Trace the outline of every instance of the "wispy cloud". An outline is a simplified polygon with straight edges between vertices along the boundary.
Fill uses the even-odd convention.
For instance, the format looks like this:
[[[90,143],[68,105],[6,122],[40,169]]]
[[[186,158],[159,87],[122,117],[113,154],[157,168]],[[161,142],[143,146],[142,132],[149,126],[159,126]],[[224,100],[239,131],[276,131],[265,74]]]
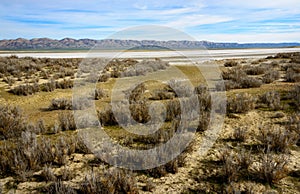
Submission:
[[[12,38],[23,37],[27,38],[40,37],[63,38],[63,37],[84,38],[95,38],[99,39],[108,37],[119,30],[134,26],[154,24],[155,25],[160,25],[182,30],[199,39],[205,39],[213,41],[232,41],[253,42],[258,41],[265,42],[300,41],[299,30],[300,32],[300,5],[299,0],[253,0],[249,1],[231,0],[192,0],[188,1],[176,0],[155,0],[151,1],[139,0],[132,1],[128,0],[88,0],[65,1],[57,0],[45,1],[25,0],[21,1],[17,0],[2,0],[0,6],[0,21],[1,25],[0,38]],[[164,31],[162,36],[167,39],[176,38],[176,36],[168,35]]]

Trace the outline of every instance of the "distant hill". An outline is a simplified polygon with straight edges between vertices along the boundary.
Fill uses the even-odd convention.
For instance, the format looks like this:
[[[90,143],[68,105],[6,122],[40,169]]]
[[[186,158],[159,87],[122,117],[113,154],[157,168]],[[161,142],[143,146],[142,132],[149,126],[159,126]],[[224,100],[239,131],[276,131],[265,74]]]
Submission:
[[[40,50],[63,49],[90,49],[97,45],[97,49],[162,49],[166,48],[171,49],[197,49],[201,48],[214,49],[227,49],[231,48],[235,49],[244,48],[269,48],[292,47],[299,47],[300,43],[249,43],[245,44],[233,43],[219,43],[204,41],[166,41],[144,40],[140,41],[136,40],[129,40],[107,39],[102,40],[84,39],[79,39],[65,38],[60,40],[45,38],[36,38],[28,40],[29,39],[17,38],[19,39],[4,40],[0,40],[0,50]]]

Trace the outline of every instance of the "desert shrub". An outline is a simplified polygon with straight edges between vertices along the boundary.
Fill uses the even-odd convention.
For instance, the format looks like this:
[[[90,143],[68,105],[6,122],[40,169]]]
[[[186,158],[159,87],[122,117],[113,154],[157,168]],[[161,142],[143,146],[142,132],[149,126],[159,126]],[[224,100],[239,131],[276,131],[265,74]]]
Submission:
[[[146,170],[143,172],[150,176],[155,178],[159,178],[163,176],[164,176],[169,173],[173,173],[173,174],[178,172],[178,160],[176,159],[173,160],[164,165],[157,167],[156,167],[152,169]]]
[[[230,61],[226,61],[224,65],[226,67],[234,67],[238,65],[238,62],[233,60],[228,60]]]
[[[149,100],[166,100],[175,98],[175,96],[174,92],[171,92],[169,91],[165,88],[161,89],[155,89],[155,90],[151,92],[151,98],[150,96]]]
[[[52,79],[50,79],[50,81],[46,83],[41,84],[40,87],[41,91],[47,92],[51,92],[55,90],[56,88],[56,84],[54,80]]]
[[[41,70],[40,75],[39,75],[42,79],[46,79],[46,81],[49,77],[49,72],[46,70]]]
[[[71,137],[67,136],[60,136],[56,141],[53,146],[54,148],[54,152],[55,158],[53,162],[60,166],[65,165],[67,161],[67,156],[71,155],[71,154],[75,153],[76,147],[76,141],[74,137],[72,135]]]
[[[62,131],[69,130],[76,130],[77,127],[76,126],[75,119],[74,121],[74,116],[72,112],[63,112],[58,115],[59,124]]]
[[[138,76],[145,75],[150,72],[158,71],[159,70],[166,69],[169,65],[168,63],[163,61],[159,59],[155,59],[157,60],[144,60],[140,62],[135,62],[135,63],[130,65],[125,68],[121,69],[119,68],[111,73],[113,77],[118,71],[117,76],[118,77],[125,77]],[[121,72],[123,73],[120,73]]]
[[[240,94],[236,94],[235,96],[227,98],[227,111],[230,113],[245,113],[255,108],[256,99],[252,96],[247,93],[242,93]]]
[[[259,166],[255,169],[255,173],[258,179],[270,185],[272,185],[276,183],[288,175],[288,170],[287,166],[288,162],[288,158],[286,156],[282,155],[277,155],[270,153],[272,152],[267,151],[267,152],[260,155],[259,160]]]
[[[278,110],[281,109],[280,98],[280,94],[276,91],[269,91],[271,92],[267,92],[261,96],[260,95],[259,101],[267,105],[270,109],[274,110]]]
[[[23,95],[25,96],[35,94],[35,93],[40,91],[39,85],[36,83],[32,84],[28,84],[28,83],[24,85],[21,85],[17,86],[10,90],[10,92],[16,95]]]
[[[90,97],[78,96],[73,97],[72,101],[73,105],[73,109],[76,110],[84,110],[92,106],[92,103],[94,103],[93,99],[88,98]]]
[[[151,118],[149,112],[148,113],[149,105],[149,104],[147,100],[139,100],[139,101],[132,103],[129,108],[133,119],[138,122],[141,123],[147,123],[150,119]]]
[[[234,129],[233,136],[234,140],[241,142],[245,141],[247,139],[248,133],[247,128],[243,127],[238,127]]]
[[[116,119],[112,110],[112,107],[110,106],[105,106],[105,107],[98,111],[97,112],[98,118],[102,126],[103,124],[103,126],[110,125],[118,125],[118,123]]]
[[[46,127],[43,119],[39,119],[36,123],[36,128],[35,126],[36,130],[35,133],[40,134],[42,134],[47,132],[47,128]]]
[[[288,68],[286,74],[286,81],[291,82],[300,82],[300,73],[298,72],[293,68]]]
[[[101,74],[100,75],[100,76],[98,80],[100,82],[104,82],[108,81],[109,77],[110,79],[110,74],[108,73],[103,73]]]
[[[107,95],[105,91],[103,89],[99,88],[95,90],[95,95],[94,99],[97,100],[99,100],[103,98],[107,97]]]
[[[115,170],[108,170],[102,174],[93,171],[86,175],[83,181],[81,182],[80,187],[80,192],[88,194],[101,193],[105,194],[124,193],[138,193],[137,189],[135,185],[135,180],[128,173],[123,171],[124,170],[113,169]]]
[[[225,147],[218,151],[217,158],[218,160],[221,164],[221,171],[220,173],[225,182],[229,183],[230,182],[234,181],[238,178],[239,174],[238,173],[240,169],[240,166],[238,166],[236,155],[234,152],[227,147]]]
[[[300,54],[298,51],[297,53],[293,53],[291,56],[291,63],[295,63],[300,64]]]
[[[40,153],[38,147],[37,139],[35,134],[28,132],[23,132],[20,138],[14,141],[6,141],[1,143],[0,150],[0,170],[1,168],[0,174],[9,175],[15,175],[23,181],[25,181],[29,175],[31,176],[32,171],[38,169],[40,162]]]
[[[137,136],[131,139],[129,139],[129,141],[134,142],[138,142],[143,143],[148,145],[152,144],[153,145],[160,144],[168,141],[174,135],[176,127],[177,127],[175,123],[179,121],[174,121],[172,122],[173,126],[169,128],[161,128],[157,130],[154,126],[155,129],[153,129],[158,131],[154,131],[156,132],[148,135],[138,136]],[[150,125],[149,127],[151,127]]]
[[[73,87],[73,81],[69,79],[65,79],[62,81],[56,81],[56,88],[61,89],[68,89]]]
[[[75,174],[74,171],[73,171],[68,167],[63,167],[61,170],[61,172],[59,176],[58,177],[59,179],[63,181],[67,181],[73,179]]]
[[[197,131],[200,132],[206,131],[208,129],[210,121],[210,112],[205,111],[201,111],[200,114],[199,123],[197,127]]]
[[[222,173],[223,177],[227,183],[229,183],[233,181],[236,181],[239,175],[240,165],[239,167],[236,161],[236,156],[232,152],[228,154],[230,155],[226,155],[224,160],[225,160],[222,166]]]
[[[243,77],[245,78],[240,78],[242,79],[238,82],[241,84],[242,88],[253,88],[260,87],[262,85],[262,81],[257,78],[251,77]]]
[[[290,91],[289,96],[289,97],[293,99],[296,106],[299,111],[300,109],[300,85],[295,85],[294,89]]]
[[[72,101],[70,99],[62,98],[55,98],[51,100],[51,104],[49,106],[49,110],[72,110]]]
[[[40,162],[41,164],[50,163],[54,161],[55,157],[55,153],[53,151],[52,147],[53,147],[51,142],[49,138],[41,137],[38,142],[38,151],[40,154]]]
[[[246,66],[244,66],[243,69],[246,73],[248,75],[260,75],[265,73],[266,69],[266,68],[260,65],[256,66],[248,65]]]
[[[242,88],[241,84],[237,82],[230,80],[225,80],[224,83],[226,90],[237,89],[238,89]]]
[[[145,93],[146,89],[146,85],[143,83],[141,83],[139,84],[132,89],[127,90],[129,91],[124,91],[126,97],[129,99],[129,103],[133,103],[141,100],[144,100],[143,95]]]
[[[14,78],[10,77],[6,77],[4,78],[3,79],[4,83],[5,82],[10,86],[12,86],[16,81]]]
[[[89,154],[93,153],[91,151],[86,144],[86,143],[83,138],[83,137],[78,135],[76,138],[76,145],[75,152],[78,153]]]
[[[193,93],[193,88],[189,86],[185,80],[177,80],[173,79],[171,80],[167,83],[174,92],[176,97],[190,97]]]
[[[271,83],[279,79],[280,77],[280,73],[276,70],[270,70],[268,71],[267,71],[263,77],[263,83]]]
[[[196,87],[195,88],[194,93],[197,95],[200,108],[200,111],[209,111],[211,108],[211,97],[208,87],[206,85],[202,85],[202,84]]]
[[[181,108],[180,103],[178,99],[173,99],[175,100],[170,100],[166,102],[166,121],[171,121],[179,117],[181,113]]]
[[[297,142],[294,135],[289,131],[285,129],[280,129],[279,127],[271,126],[264,126],[259,129],[259,133],[257,137],[257,139],[265,149],[279,153],[285,153],[289,151],[289,147]]]
[[[247,74],[240,68],[237,67],[229,70],[227,70],[222,72],[222,76],[224,80],[230,80],[237,81],[241,79],[243,77],[247,77]]]
[[[260,87],[262,84],[261,80],[260,80],[257,78],[247,76],[247,74],[240,68],[234,68],[228,71],[224,71],[222,72],[222,76],[225,81],[225,86],[227,90],[232,89],[247,88]]]
[[[42,169],[41,177],[43,177],[43,180],[47,181],[45,182],[55,181],[56,179],[56,177],[52,169],[51,165],[45,165]]]
[[[249,166],[252,164],[253,160],[252,157],[254,156],[251,154],[251,150],[249,151],[248,151],[244,149],[240,149],[236,155],[237,163],[241,170],[248,170]]]
[[[47,187],[40,189],[41,194],[42,193],[53,194],[77,194],[78,192],[74,189],[73,188],[68,186],[64,184],[63,183],[61,180],[58,180],[56,181]]]
[[[0,105],[0,139],[7,139],[11,138],[20,137],[23,131],[25,131],[27,127],[27,124],[24,117],[23,116],[21,111],[20,108],[12,106],[6,106]]]
[[[296,114],[294,114],[290,116],[288,121],[286,125],[287,130],[294,134],[295,141],[297,141],[296,145],[297,144],[299,147],[300,143],[300,115]]]

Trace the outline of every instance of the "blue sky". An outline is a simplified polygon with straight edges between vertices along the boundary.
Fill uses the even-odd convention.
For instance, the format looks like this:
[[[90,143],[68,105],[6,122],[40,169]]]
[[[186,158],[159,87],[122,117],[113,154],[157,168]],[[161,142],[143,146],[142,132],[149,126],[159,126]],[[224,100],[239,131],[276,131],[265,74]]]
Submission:
[[[115,33],[128,28],[143,25],[159,25],[180,30],[188,34],[198,40],[204,40],[222,42],[300,42],[300,4],[299,0],[253,0],[249,1],[233,0],[191,0],[187,1],[177,0],[137,0],[133,1],[123,0],[75,0],[71,1],[67,0],[52,0],[48,1],[40,0],[1,0],[0,5],[0,22],[1,26],[0,35],[0,39],[28,38],[45,37],[59,39],[69,37],[78,39],[85,38],[102,39],[110,37]],[[174,39],[176,33],[171,36],[166,36],[165,39]],[[136,39],[143,39],[143,36],[131,36]]]

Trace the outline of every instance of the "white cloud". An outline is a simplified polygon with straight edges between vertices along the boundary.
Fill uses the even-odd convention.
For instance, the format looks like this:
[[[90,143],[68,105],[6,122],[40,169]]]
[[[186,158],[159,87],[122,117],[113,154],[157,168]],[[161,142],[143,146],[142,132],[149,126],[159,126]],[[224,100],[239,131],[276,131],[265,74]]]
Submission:
[[[195,35],[198,41],[199,40],[204,40],[216,42],[229,42],[250,43],[270,43],[275,42],[273,43],[284,42],[300,42],[300,32],[291,32],[289,33],[269,33],[249,34],[209,34]]]
[[[233,7],[243,9],[271,9],[275,8],[284,9],[293,9],[297,7],[299,8],[300,6],[299,0],[252,0],[248,1],[234,0],[209,0],[211,1],[202,0],[203,3],[209,6],[213,6],[211,5],[222,7]]]
[[[231,21],[232,19],[232,18],[224,16],[205,15],[188,15],[179,18],[173,21],[166,24],[167,26],[174,27],[182,29],[182,28],[198,26],[199,25],[209,24],[213,24],[223,22]]]

